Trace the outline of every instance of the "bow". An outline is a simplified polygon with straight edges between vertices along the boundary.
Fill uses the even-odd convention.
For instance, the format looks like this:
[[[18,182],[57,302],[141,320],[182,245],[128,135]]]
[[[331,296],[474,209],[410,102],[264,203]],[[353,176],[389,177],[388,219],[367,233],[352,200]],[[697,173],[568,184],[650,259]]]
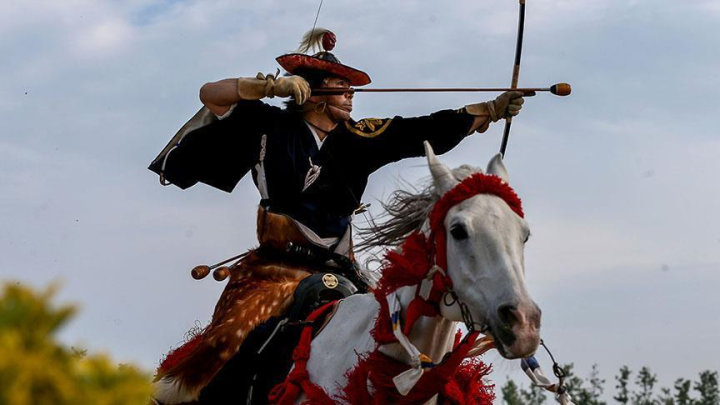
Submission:
[[[519,0],[519,9],[518,30],[515,54],[515,58],[511,83],[511,89],[517,89],[520,70],[520,66],[523,40],[525,15],[525,0]],[[512,122],[512,117],[507,117],[500,151],[501,156],[504,157],[505,155]]]

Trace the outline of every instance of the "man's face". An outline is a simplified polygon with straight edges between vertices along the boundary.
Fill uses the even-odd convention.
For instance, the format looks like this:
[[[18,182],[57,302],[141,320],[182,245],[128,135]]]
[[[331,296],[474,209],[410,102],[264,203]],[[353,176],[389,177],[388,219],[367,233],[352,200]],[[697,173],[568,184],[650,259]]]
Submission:
[[[325,96],[325,100],[328,104],[327,109],[328,114],[335,120],[339,122],[350,120],[350,115],[352,111],[354,94],[350,92],[341,94]],[[323,87],[330,88],[350,88],[350,82],[346,79],[339,77],[331,77],[326,80]]]

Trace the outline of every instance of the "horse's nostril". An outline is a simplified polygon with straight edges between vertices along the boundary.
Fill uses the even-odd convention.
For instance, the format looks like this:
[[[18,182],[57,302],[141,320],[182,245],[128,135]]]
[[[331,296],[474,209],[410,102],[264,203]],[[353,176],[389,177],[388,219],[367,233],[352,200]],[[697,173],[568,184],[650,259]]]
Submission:
[[[506,304],[500,306],[497,311],[500,321],[505,325],[511,327],[519,321],[517,314],[517,307],[511,304]]]

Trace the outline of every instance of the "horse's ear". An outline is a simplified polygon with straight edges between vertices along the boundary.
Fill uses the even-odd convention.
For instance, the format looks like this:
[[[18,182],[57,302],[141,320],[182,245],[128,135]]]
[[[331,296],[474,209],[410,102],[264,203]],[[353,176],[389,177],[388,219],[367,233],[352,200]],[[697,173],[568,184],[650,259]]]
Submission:
[[[437,195],[443,195],[459,183],[454,177],[450,169],[440,162],[437,158],[429,142],[425,141],[424,144],[429,168],[432,175],[435,188]]]
[[[488,164],[487,171],[486,169],[487,174],[495,175],[501,178],[504,182],[509,183],[509,176],[503,162],[502,155],[498,152],[491,160]]]

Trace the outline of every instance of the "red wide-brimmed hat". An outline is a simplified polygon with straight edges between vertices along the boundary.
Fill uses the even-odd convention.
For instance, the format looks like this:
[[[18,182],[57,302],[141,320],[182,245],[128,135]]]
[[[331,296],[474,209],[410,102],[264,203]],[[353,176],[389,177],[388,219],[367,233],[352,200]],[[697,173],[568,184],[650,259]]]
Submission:
[[[310,69],[328,72],[334,75],[348,79],[351,86],[361,86],[369,84],[372,81],[367,73],[343,64],[330,51],[334,48],[336,41],[336,35],[329,30],[317,28],[305,34],[298,53],[292,53],[280,56],[275,59],[288,73],[293,74],[297,71],[305,69]],[[323,51],[310,55],[303,53],[308,51],[312,48],[320,48],[321,44]]]

